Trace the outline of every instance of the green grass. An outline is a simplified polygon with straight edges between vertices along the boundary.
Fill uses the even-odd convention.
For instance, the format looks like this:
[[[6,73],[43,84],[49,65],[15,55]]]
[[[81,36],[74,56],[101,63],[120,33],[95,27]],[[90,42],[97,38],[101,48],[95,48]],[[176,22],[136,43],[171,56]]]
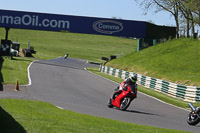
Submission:
[[[118,133],[122,132],[124,133],[128,133],[132,132],[137,133],[175,133],[183,133],[183,131],[165,129],[154,127],[128,123],[114,120],[87,115],[82,114],[60,109],[51,104],[44,102],[24,100],[4,99],[0,99],[0,126],[1,132],[12,133],[26,133],[24,132],[33,133],[67,133],[71,132],[76,133]]]
[[[14,29],[10,29],[9,31],[9,35],[8,39],[10,39],[14,41],[19,41],[21,46],[19,47],[23,48],[27,48],[27,45],[29,41],[31,42],[31,46],[33,46],[37,52],[34,56],[35,58],[44,59],[50,59],[66,55],[64,54],[69,53],[69,57],[85,59],[90,60],[88,61],[102,62],[101,57],[106,56],[104,57],[109,57],[110,55],[114,55],[123,56],[129,53],[136,51],[137,47],[137,41],[132,39],[126,39],[117,37],[105,36],[98,35],[76,34],[72,33],[52,32],[46,31],[28,30]],[[5,38],[5,29],[1,28],[0,29],[0,38],[3,39]]]
[[[4,61],[2,71],[4,82],[4,84],[15,84],[17,80],[19,83],[20,84],[26,84],[28,83],[27,68],[29,65],[33,60],[34,59],[21,58],[15,57],[15,59],[13,60],[8,59],[10,58],[4,58]]]
[[[169,41],[168,42],[154,46],[148,48],[140,51],[141,52],[134,52],[126,56],[119,58],[108,63],[107,65],[116,68],[129,71],[134,72],[148,76],[173,82],[179,84],[185,85],[200,86],[200,77],[199,79],[200,71],[200,41],[196,40],[186,39],[179,39],[175,40]]]

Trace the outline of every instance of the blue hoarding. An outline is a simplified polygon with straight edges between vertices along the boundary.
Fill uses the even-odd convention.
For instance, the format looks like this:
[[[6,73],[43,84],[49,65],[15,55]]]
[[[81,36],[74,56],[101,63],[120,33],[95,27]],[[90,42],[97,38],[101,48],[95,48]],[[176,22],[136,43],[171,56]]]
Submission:
[[[117,19],[96,18],[92,17],[71,16],[67,15],[49,14],[44,13],[26,12],[18,11],[4,10],[0,10],[0,27],[16,28],[23,29],[41,30],[52,31],[64,31],[74,33],[96,34],[103,35],[108,35],[126,37],[144,38],[146,33],[146,22],[140,21],[121,20]]]

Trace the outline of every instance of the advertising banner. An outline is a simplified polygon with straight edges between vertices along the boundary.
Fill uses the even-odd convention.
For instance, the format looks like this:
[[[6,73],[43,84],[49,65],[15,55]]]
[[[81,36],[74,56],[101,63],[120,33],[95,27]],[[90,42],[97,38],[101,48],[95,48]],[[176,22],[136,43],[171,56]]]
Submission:
[[[0,10],[0,27],[16,28],[23,29],[39,30],[52,31],[58,31],[76,33],[94,34],[105,35],[118,36],[123,37],[144,38],[146,33],[146,22],[140,21],[135,21],[116,19],[99,18],[91,17],[74,16],[66,15],[50,14],[42,13],[30,12],[18,11],[4,10]]]

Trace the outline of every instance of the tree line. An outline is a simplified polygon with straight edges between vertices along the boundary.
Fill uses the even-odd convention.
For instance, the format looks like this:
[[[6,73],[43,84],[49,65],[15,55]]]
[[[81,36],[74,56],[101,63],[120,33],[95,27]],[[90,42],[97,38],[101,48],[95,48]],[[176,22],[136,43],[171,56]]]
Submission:
[[[145,11],[144,12],[146,15],[147,13],[150,9],[154,9],[155,11],[155,13],[162,11],[166,11],[170,13],[173,17],[176,23],[176,28],[177,26],[176,33],[176,37],[179,38],[180,36],[180,35],[188,37],[190,37],[190,33],[192,36],[197,35],[195,29],[196,27],[200,26],[200,0],[135,0],[136,2],[140,4],[141,7],[144,7]]]

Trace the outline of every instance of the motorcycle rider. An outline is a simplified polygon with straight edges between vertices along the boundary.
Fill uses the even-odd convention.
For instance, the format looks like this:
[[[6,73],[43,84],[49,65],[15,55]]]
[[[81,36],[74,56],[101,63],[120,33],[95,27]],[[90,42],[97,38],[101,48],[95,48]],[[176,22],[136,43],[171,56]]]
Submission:
[[[66,53],[64,57],[64,59],[67,59],[68,57],[68,53]]]
[[[135,93],[135,99],[137,96],[137,85],[136,80],[137,82],[137,76],[135,75],[126,79],[121,83],[120,87],[118,87],[114,90],[117,91],[113,94],[112,99],[114,100],[116,95],[118,95],[123,91],[121,90],[126,90],[127,92],[128,88],[129,90],[130,88],[133,93],[134,95]]]

